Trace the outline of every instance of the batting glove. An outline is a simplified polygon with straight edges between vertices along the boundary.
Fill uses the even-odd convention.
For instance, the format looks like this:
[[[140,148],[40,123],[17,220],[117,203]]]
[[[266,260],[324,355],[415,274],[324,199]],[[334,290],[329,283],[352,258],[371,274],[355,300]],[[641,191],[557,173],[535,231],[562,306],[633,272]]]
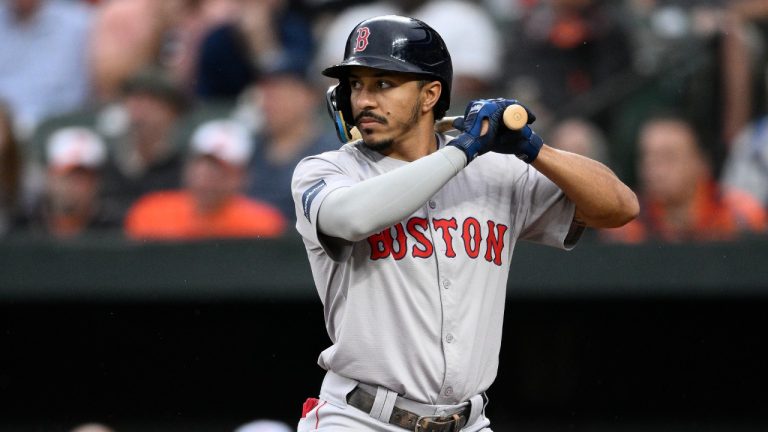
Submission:
[[[504,109],[517,101],[509,99],[482,99],[471,101],[466,108],[464,117],[454,121],[454,127],[463,132],[447,144],[462,149],[466,156],[468,164],[478,156],[488,151],[494,140],[503,116]],[[488,129],[485,134],[481,135],[483,120],[488,120]]]
[[[488,151],[507,154],[513,154],[523,161],[530,164],[536,159],[543,144],[543,140],[528,126],[536,120],[535,114],[526,107],[513,100],[512,101],[524,107],[528,115],[527,125],[518,130],[511,130],[502,123],[488,148]]]

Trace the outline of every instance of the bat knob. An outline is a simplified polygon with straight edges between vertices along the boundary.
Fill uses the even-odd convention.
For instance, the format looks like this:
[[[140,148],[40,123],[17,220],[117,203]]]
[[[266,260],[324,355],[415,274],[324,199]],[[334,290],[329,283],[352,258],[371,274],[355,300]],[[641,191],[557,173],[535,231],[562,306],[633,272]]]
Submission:
[[[362,136],[360,132],[356,126],[353,126],[350,131],[350,142],[362,139]]]
[[[506,127],[512,130],[518,130],[522,128],[527,124],[528,120],[528,116],[527,112],[524,107],[518,104],[514,104],[507,107],[503,114],[503,121]]]

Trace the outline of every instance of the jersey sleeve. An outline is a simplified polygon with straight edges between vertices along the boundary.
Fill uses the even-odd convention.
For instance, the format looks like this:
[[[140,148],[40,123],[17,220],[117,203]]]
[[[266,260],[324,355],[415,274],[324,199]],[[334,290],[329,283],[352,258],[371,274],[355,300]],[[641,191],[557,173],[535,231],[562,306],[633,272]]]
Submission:
[[[339,164],[320,156],[312,156],[301,161],[294,170],[291,187],[296,211],[296,229],[306,242],[322,250],[335,261],[342,261],[351,249],[351,243],[340,239],[333,239],[320,233],[317,221],[318,211],[328,194],[340,188],[352,186],[356,181],[347,174]]]
[[[524,224],[521,232],[520,239],[568,250],[572,249],[578,241],[585,227],[574,223],[575,203],[568,199],[560,188],[542,174],[533,168],[529,167],[525,184],[526,191],[526,205],[524,215]]]

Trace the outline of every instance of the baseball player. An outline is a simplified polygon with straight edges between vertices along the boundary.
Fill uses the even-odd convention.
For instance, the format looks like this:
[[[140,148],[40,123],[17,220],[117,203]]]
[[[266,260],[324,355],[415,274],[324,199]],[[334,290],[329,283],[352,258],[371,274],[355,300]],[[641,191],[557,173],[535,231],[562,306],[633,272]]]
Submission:
[[[303,237],[332,345],[320,354],[318,364],[327,371],[318,397],[306,400],[298,431],[490,431],[490,420],[484,415],[485,395],[497,372],[508,271],[516,240],[527,240],[567,249],[574,246],[585,226],[614,227],[625,224],[639,213],[636,195],[608,169],[596,161],[548,147],[527,125],[518,131],[504,127],[501,113],[516,101],[508,99],[475,100],[468,105],[456,138],[435,132],[435,123],[449,108],[452,73],[451,58],[441,36],[420,20],[397,16],[380,16],[363,21],[350,32],[342,62],[322,72],[340,82],[328,91],[329,108],[342,138],[356,125],[363,138],[350,141],[338,150],[303,159],[295,170],[291,186],[298,218],[297,229]]]

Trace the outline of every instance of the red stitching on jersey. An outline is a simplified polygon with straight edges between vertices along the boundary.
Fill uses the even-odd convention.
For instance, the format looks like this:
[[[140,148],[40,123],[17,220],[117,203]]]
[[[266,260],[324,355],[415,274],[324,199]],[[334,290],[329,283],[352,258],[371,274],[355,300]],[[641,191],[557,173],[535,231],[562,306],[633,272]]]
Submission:
[[[320,410],[326,403],[326,401],[323,401],[319,406],[317,409],[316,414],[316,422],[315,429],[317,429],[319,428],[320,416]]]

